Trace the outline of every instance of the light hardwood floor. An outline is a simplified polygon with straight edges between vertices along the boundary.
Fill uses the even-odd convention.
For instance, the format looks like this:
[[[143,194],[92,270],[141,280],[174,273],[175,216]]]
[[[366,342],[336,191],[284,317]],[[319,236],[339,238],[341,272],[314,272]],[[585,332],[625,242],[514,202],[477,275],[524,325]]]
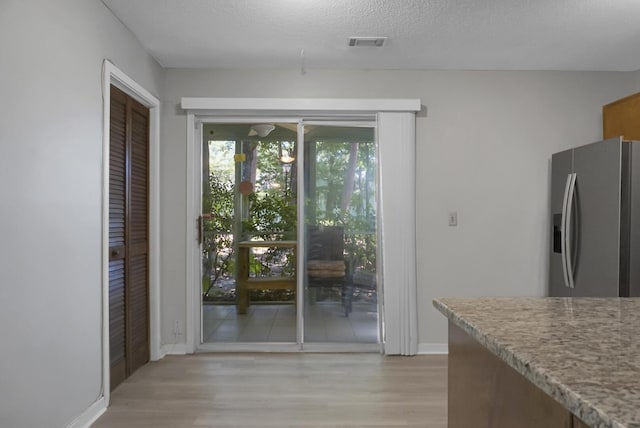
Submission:
[[[447,416],[447,356],[386,357],[375,354],[273,354],[209,354],[182,356],[169,356],[158,362],[147,364],[112,392],[110,409],[92,426],[96,428],[113,427],[217,427],[410,427],[445,428]]]

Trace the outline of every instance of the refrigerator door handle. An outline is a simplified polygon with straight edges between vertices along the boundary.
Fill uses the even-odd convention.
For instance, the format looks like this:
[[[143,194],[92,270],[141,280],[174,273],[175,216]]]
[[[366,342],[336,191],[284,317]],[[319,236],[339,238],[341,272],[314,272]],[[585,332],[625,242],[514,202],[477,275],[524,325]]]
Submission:
[[[562,263],[563,275],[564,282],[566,287],[569,287],[570,285],[568,278],[567,253],[567,249],[566,245],[567,241],[566,236],[567,228],[566,230],[567,220],[567,203],[568,201],[572,178],[572,174],[568,174],[565,186],[562,208],[561,228],[560,232],[561,236],[561,259]]]
[[[570,184],[569,185],[568,198],[566,208],[566,218],[564,239],[565,243],[564,242],[566,253],[565,260],[567,272],[566,274],[569,288],[575,288],[573,258],[571,253],[572,239],[571,235],[572,225],[572,209],[575,196],[576,172],[569,175]]]

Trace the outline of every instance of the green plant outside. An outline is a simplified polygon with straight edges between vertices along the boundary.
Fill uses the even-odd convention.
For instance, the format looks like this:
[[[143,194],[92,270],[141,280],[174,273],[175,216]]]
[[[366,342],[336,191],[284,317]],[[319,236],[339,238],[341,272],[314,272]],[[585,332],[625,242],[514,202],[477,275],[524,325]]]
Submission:
[[[342,226],[345,231],[345,255],[352,268],[375,273],[376,264],[375,204],[373,177],[371,167],[375,167],[374,144],[359,144],[359,153],[357,167],[358,174],[348,209],[340,209],[340,198],[344,188],[349,152],[349,143],[317,143],[317,148],[316,187],[316,197],[313,205],[310,199],[306,199],[307,223]],[[235,264],[232,231],[234,220],[235,177],[229,173],[229,168],[221,168],[212,161],[208,178],[203,193],[203,213],[212,213],[212,218],[204,221],[202,291],[205,300],[233,302],[236,298],[217,287],[220,282],[233,280]],[[242,239],[276,240],[281,239],[296,240],[297,210],[294,189],[287,189],[294,186],[294,176],[278,188],[269,184],[282,182],[282,166],[277,157],[277,143],[256,144],[257,168],[260,174],[256,179],[255,191],[245,198],[248,208],[246,217],[242,222]],[[294,274],[295,262],[292,252],[281,249],[270,249],[259,257],[252,254],[250,258],[250,274],[257,276],[271,276],[275,265],[280,276]],[[251,296],[252,300],[288,300],[293,296],[284,296],[281,292],[276,296]]]

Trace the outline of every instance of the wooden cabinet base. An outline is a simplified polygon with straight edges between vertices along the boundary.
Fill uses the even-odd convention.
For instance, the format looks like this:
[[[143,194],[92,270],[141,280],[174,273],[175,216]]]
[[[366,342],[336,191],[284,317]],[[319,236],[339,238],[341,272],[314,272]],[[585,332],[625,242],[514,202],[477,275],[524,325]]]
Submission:
[[[603,106],[603,138],[606,139],[623,136],[625,140],[640,140],[640,93],[637,93]]]
[[[477,341],[453,324],[449,323],[448,390],[448,428],[533,428],[544,427],[573,428],[587,425],[574,425],[573,415],[565,408],[481,345]]]

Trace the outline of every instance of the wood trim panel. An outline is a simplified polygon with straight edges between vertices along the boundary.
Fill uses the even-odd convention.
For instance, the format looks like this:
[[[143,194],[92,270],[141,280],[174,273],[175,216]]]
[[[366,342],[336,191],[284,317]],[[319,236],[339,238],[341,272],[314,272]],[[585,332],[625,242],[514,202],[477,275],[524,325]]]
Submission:
[[[603,139],[607,139],[622,136],[627,140],[640,140],[640,93],[636,93],[603,106]]]

